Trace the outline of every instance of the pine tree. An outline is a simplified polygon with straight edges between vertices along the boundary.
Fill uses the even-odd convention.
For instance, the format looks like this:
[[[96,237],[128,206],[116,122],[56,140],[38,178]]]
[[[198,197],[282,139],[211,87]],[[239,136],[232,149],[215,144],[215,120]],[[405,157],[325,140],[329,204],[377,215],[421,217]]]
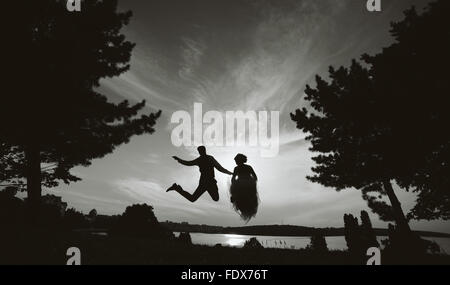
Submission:
[[[416,192],[418,196],[415,206],[409,214],[409,218],[422,219],[450,219],[450,145],[450,132],[446,131],[450,117],[450,84],[448,78],[450,62],[450,38],[447,28],[450,24],[450,1],[441,0],[430,3],[420,15],[414,7],[405,12],[405,19],[392,25],[391,33],[396,42],[375,56],[363,55],[364,61],[371,66],[370,75],[374,80],[377,95],[380,101],[388,103],[384,108],[380,110],[389,128],[386,133],[390,138],[386,156],[392,157],[389,168],[393,169],[393,178],[402,188]]]
[[[367,212],[365,211],[361,211],[361,217],[360,215],[361,220],[361,224],[360,226],[364,241],[366,249],[370,247],[378,247],[379,245],[378,241],[377,241],[375,232],[372,226],[372,224],[369,216]]]
[[[67,183],[80,180],[69,172],[75,166],[88,166],[93,159],[102,157],[110,153],[118,146],[129,141],[131,136],[154,132],[154,125],[161,112],[153,112],[146,108],[145,101],[133,104],[127,101],[117,102],[108,101],[100,84],[101,79],[117,76],[129,70],[129,62],[134,44],[126,40],[120,29],[128,23],[132,12],[117,12],[117,0],[103,1],[95,0],[82,2],[82,12],[67,12],[66,1],[50,0],[41,1],[8,1],[12,11],[21,11],[16,14],[15,22],[11,27],[14,37],[9,39],[8,46],[18,47],[6,56],[6,65],[9,70],[5,88],[11,93],[2,95],[2,110],[0,114],[0,151],[2,155],[0,162],[3,168],[2,180],[8,182],[17,180],[26,181],[28,200],[33,207],[39,206],[42,185],[50,187],[55,186],[61,181]]]
[[[422,15],[418,15],[413,8],[405,12],[406,17],[403,21],[392,24],[392,34],[397,41],[376,56],[363,55],[364,65],[354,60],[349,68],[329,69],[329,82],[316,75],[316,88],[306,87],[305,98],[309,105],[290,115],[300,129],[308,134],[307,139],[312,143],[311,150],[317,154],[313,159],[317,165],[312,169],[315,174],[307,179],[339,190],[354,188],[361,190],[370,207],[385,220],[395,220],[398,229],[405,233],[412,233],[393,187],[394,182],[404,189],[417,192],[419,198],[412,213],[414,218],[449,218],[449,190],[450,132],[444,131],[449,120],[450,87],[446,71],[450,65],[450,44],[447,28],[449,20],[449,1],[439,1],[430,5]],[[390,205],[384,202],[383,197],[389,198]]]
[[[347,246],[348,250],[351,254],[355,256],[360,257],[363,251],[363,247],[361,239],[361,231],[358,223],[358,219],[351,214],[345,214],[344,217],[344,233]]]

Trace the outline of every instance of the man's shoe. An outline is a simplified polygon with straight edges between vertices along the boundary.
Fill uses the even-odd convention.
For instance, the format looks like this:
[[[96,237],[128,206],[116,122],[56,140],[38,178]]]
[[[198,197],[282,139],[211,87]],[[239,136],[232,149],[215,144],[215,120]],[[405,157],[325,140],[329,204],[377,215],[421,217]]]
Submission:
[[[167,189],[166,192],[173,191],[174,191],[178,190],[180,186],[177,184],[175,183]]]

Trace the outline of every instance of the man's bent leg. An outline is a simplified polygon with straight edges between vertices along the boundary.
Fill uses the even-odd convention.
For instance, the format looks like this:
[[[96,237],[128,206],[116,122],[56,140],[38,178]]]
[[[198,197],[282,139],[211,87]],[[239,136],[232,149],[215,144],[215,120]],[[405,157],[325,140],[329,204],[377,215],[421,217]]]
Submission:
[[[191,194],[183,190],[181,186],[179,187],[181,188],[176,190],[176,191],[185,198],[191,202],[195,202],[202,194],[206,192],[206,188],[201,185],[199,185],[192,195]]]
[[[218,200],[219,202],[219,194],[217,184],[218,183],[212,182],[208,184],[207,189],[209,190],[207,190],[212,199],[217,202]]]

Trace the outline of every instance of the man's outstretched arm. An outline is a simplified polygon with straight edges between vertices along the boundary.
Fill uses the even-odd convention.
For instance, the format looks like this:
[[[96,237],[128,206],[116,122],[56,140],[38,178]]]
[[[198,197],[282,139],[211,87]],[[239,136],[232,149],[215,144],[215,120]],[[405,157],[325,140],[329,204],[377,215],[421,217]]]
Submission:
[[[214,165],[217,170],[221,172],[227,174],[232,175],[234,174],[223,167],[213,158],[214,162]]]
[[[191,161],[187,161],[179,158],[177,156],[173,156],[174,159],[181,164],[188,166],[192,166],[197,165],[197,159]]]

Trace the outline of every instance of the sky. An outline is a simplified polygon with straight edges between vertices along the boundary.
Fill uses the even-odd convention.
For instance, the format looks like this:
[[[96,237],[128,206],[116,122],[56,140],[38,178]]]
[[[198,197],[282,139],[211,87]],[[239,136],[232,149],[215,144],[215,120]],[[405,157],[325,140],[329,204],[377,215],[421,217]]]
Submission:
[[[220,196],[219,202],[215,202],[206,194],[193,204],[174,192],[166,193],[165,189],[175,182],[191,193],[196,188],[199,176],[198,168],[182,166],[172,159],[172,154],[188,160],[196,158],[195,147],[176,147],[171,140],[171,133],[177,125],[170,122],[172,113],[183,110],[193,114],[194,103],[202,103],[203,111],[279,111],[279,153],[273,157],[261,157],[259,147],[208,147],[208,153],[214,156],[225,168],[232,170],[235,166],[233,158],[239,151],[245,154],[258,175],[258,189],[261,202],[258,215],[246,225],[285,224],[320,227],[342,227],[344,213],[358,215],[362,209],[368,211],[376,227],[386,227],[368,208],[359,191],[352,189],[338,191],[310,182],[305,177],[311,173],[313,154],[308,150],[309,144],[290,118],[290,113],[304,106],[303,96],[306,83],[314,85],[314,75],[319,74],[326,78],[328,66],[348,66],[353,58],[359,58],[363,53],[375,54],[392,42],[389,32],[389,22],[402,19],[402,11],[415,4],[420,10],[428,0],[382,1],[382,13],[368,13],[365,0],[287,0],[283,1],[259,0],[200,0],[178,1],[172,0],[150,1],[128,0],[119,2],[120,10],[133,10],[130,24],[122,30],[129,40],[136,43],[129,71],[116,78],[102,80],[100,90],[114,103],[126,99],[134,103],[146,99],[145,113],[162,110],[162,117],[156,122],[156,133],[132,138],[128,144],[120,146],[111,154],[92,163],[90,167],[76,167],[72,172],[84,180],[80,182],[47,189],[47,193],[60,195],[70,206],[87,213],[94,208],[101,214],[121,214],[128,205],[143,203],[153,205],[158,220],[227,226],[241,226],[245,224],[233,210],[229,201],[229,176],[216,172]],[[412,221],[413,229],[450,232],[450,222],[438,221]],[[415,196],[395,187],[405,213],[413,206]]]

